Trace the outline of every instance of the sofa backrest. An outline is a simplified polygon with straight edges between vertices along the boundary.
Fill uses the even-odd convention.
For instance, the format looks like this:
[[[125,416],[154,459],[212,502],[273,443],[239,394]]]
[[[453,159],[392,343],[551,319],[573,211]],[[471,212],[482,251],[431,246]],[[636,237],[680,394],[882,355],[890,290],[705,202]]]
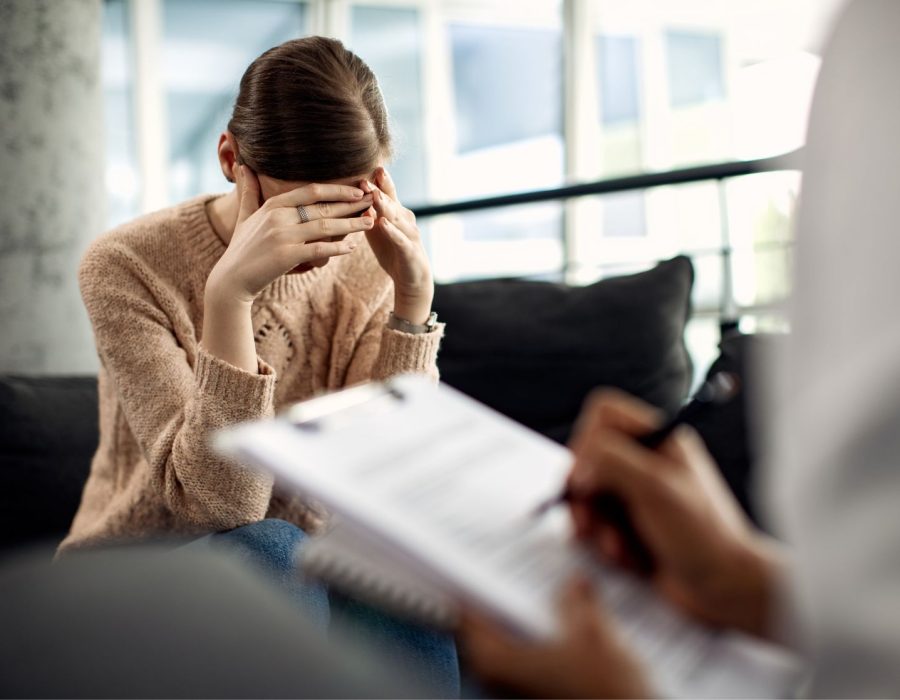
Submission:
[[[692,375],[691,362],[682,338],[688,316],[693,272],[689,259],[679,257],[637,274],[607,279],[585,287],[517,280],[495,280],[438,285],[434,306],[449,328],[438,361],[444,381],[522,423],[562,442],[567,438],[585,396],[596,386],[606,385],[620,387],[668,411],[676,411],[686,398]],[[98,438],[96,377],[25,377],[0,375],[0,549],[65,536],[78,505]]]
[[[0,549],[45,540],[58,540],[68,529],[78,505],[98,438],[97,378],[92,376],[30,377],[0,375]]]

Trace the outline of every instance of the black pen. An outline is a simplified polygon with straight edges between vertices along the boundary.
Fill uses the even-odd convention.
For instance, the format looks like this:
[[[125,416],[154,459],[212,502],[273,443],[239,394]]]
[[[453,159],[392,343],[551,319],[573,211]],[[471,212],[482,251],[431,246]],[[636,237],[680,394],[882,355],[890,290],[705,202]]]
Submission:
[[[680,426],[697,419],[732,400],[740,390],[740,382],[736,375],[728,372],[718,372],[704,383],[687,406],[668,420],[662,427],[635,439],[646,448],[653,449],[658,447]],[[626,548],[637,570],[646,574],[653,570],[652,555],[642,542],[628,514],[626,505],[619,496],[611,492],[599,492],[590,499],[590,507],[593,514],[616,528],[622,537]],[[543,502],[532,511],[531,518],[537,518],[559,504],[579,499],[567,485],[561,493]]]

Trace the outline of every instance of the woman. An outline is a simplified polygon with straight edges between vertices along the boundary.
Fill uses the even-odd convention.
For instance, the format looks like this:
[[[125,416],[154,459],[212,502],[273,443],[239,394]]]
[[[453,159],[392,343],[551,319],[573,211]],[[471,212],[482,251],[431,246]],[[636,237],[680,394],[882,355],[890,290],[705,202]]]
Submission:
[[[409,371],[437,377],[436,354],[443,330],[431,312],[432,276],[413,215],[398,202],[395,187],[383,165],[392,150],[387,115],[377,81],[368,67],[338,41],[314,37],[286,42],[257,58],[244,73],[232,117],[217,146],[222,173],[237,186],[224,196],[203,195],[119,227],[93,242],[81,263],[79,280],[100,353],[100,442],[76,517],[59,551],[165,536],[193,537],[227,531],[213,539],[238,544],[246,554],[293,581],[291,552],[304,535],[320,526],[324,514],[292,493],[282,492],[272,478],[220,459],[208,445],[211,432],[237,422],[271,416],[282,406],[324,391]],[[321,609],[321,592],[310,588],[302,593]]]

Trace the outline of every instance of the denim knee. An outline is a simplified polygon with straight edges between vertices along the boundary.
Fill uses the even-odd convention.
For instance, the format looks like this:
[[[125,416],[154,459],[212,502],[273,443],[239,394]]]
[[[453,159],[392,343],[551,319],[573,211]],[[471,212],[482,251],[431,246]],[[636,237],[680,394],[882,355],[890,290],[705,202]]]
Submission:
[[[209,536],[210,546],[225,548],[234,555],[257,568],[277,582],[311,617],[323,629],[327,626],[330,616],[327,589],[323,584],[313,581],[306,581],[298,570],[296,561],[298,549],[307,538],[306,533],[296,525],[281,519],[266,519],[261,521]]]
[[[280,574],[293,573],[296,567],[295,558],[297,549],[308,536],[301,528],[284,520],[271,518],[213,535],[216,544],[221,543],[236,547],[249,557],[269,570]]]

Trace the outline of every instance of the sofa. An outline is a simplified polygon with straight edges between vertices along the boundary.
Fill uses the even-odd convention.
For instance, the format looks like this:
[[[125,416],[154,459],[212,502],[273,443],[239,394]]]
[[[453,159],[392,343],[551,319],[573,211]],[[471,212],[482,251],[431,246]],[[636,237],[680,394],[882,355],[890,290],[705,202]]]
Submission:
[[[487,280],[438,285],[434,307],[448,328],[439,358],[442,380],[531,428],[564,443],[585,398],[595,386],[614,386],[640,397],[670,413],[680,410],[687,398],[694,370],[684,342],[684,327],[689,318],[693,270],[690,259],[680,256],[642,272],[608,279],[583,287],[524,280]],[[96,376],[0,376],[0,553],[8,553],[36,543],[55,544],[65,535],[78,504],[98,437]],[[696,426],[719,462],[726,479],[751,516],[755,516],[751,502],[752,458],[743,399],[739,400]],[[722,342],[722,354],[712,369],[744,373],[745,358],[754,340],[736,334]]]

